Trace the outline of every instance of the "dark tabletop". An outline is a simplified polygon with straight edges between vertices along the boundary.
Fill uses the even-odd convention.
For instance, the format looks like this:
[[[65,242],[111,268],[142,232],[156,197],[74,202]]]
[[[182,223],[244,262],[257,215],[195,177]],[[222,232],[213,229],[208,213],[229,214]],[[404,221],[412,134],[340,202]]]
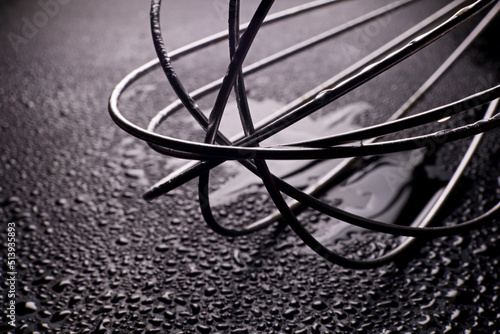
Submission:
[[[3,0],[0,5],[0,211],[2,251],[2,317],[7,323],[8,305],[7,263],[8,223],[16,223],[16,324],[18,333],[374,333],[494,333],[500,322],[499,239],[498,224],[493,221],[483,228],[462,235],[419,241],[400,259],[375,269],[353,270],[334,265],[305,250],[301,240],[288,228],[277,224],[249,236],[228,238],[215,234],[206,226],[198,206],[197,183],[193,181],[148,204],[141,197],[146,188],[183,163],[156,153],[143,142],[122,131],[111,121],[106,104],[113,87],[130,71],[155,57],[149,30],[149,1]],[[248,78],[249,98],[275,106],[284,105],[435,11],[447,1],[420,1],[366,27],[353,31]],[[355,120],[365,126],[383,120],[416,90],[479,21],[475,18],[375,80],[348,94],[318,114],[362,103],[370,110]],[[498,23],[494,23],[415,107],[414,112],[448,103],[499,83]],[[438,222],[461,222],[483,213],[498,200],[499,131],[488,134]],[[248,57],[248,63],[389,2],[379,0],[347,2],[263,29]],[[162,9],[162,24],[167,47],[171,50],[226,28],[226,1],[166,1]],[[176,98],[159,69],[134,85],[120,103],[127,117],[143,128],[157,111]],[[192,90],[223,75],[228,62],[228,46],[224,42],[174,63],[186,88]],[[250,221],[273,208],[265,194],[238,197],[216,208],[218,217],[227,225]],[[441,147],[431,166],[445,175],[453,170],[470,141],[464,140]],[[344,254],[355,252],[370,240],[378,251],[393,239],[367,233],[341,243]],[[195,127],[183,113],[161,131],[185,138],[196,138]],[[298,216],[308,226],[327,219],[310,209]],[[234,169],[219,169],[212,174],[212,187],[219,187]],[[241,21],[248,21],[258,1],[243,1]],[[272,13],[301,1],[276,1]],[[213,94],[199,102],[206,110],[213,103]],[[474,111],[462,118],[474,121]]]

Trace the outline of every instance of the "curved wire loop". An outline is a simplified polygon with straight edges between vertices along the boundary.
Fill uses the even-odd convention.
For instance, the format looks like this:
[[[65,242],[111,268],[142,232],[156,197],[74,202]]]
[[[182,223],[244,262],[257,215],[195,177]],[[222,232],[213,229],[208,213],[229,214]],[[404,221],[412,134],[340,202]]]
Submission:
[[[148,143],[154,150],[167,155],[195,160],[155,184],[143,197],[149,201],[198,176],[199,202],[204,219],[215,232],[228,236],[238,236],[248,234],[268,226],[279,219],[283,219],[312,250],[331,262],[353,268],[370,268],[391,261],[409,247],[416,237],[428,238],[463,233],[492,222],[500,211],[500,203],[478,217],[460,224],[429,227],[455,187],[479,145],[484,132],[500,126],[500,115],[497,111],[500,97],[500,84],[458,101],[411,116],[405,116],[410,107],[437,81],[498,13],[500,4],[497,0],[479,0],[467,6],[460,0],[455,0],[412,28],[340,73],[258,123],[253,123],[245,90],[244,75],[248,75],[370,20],[419,0],[395,2],[243,68],[242,64],[261,26],[312,10],[336,3],[342,0],[316,1],[268,16],[273,0],[262,0],[250,22],[239,26],[239,0],[229,0],[228,33],[219,33],[172,52],[170,58],[164,45],[160,22],[161,0],[151,0],[151,29],[158,58],[131,72],[116,87],[110,96],[109,109],[112,119],[124,130]],[[356,167],[362,157],[422,148],[428,143],[443,143],[465,138],[475,136],[452,178],[430,203],[430,209],[408,225],[396,225],[377,221],[349,213],[319,200],[316,196],[327,188],[339,183],[347,172]],[[425,47],[492,4],[493,8],[454,52],[411,98],[384,123],[341,134],[275,146],[261,147],[259,143],[342,96]],[[275,213],[241,228],[227,228],[220,224],[213,215],[209,197],[209,174],[211,169],[228,160],[236,160],[261,179],[277,209]],[[306,206],[336,219],[373,231],[405,236],[397,247],[377,259],[359,260],[339,255],[321,244],[296,217]],[[147,129],[140,128],[125,118],[117,107],[121,95],[132,83],[160,65],[179,99],[152,118]],[[225,39],[229,40],[229,63],[225,77],[213,82],[190,94],[185,90],[172,65],[172,60]],[[305,190],[299,190],[271,173],[265,159],[329,159],[345,158],[336,168]],[[443,131],[395,140],[383,140],[383,136],[461,113],[487,103],[489,107],[482,120]],[[169,117],[184,107],[206,132],[204,143],[182,140],[156,133],[157,128]],[[230,93],[234,90],[243,130],[242,134],[230,139],[218,130]],[[218,89],[216,100],[208,119],[194,100]],[[294,200],[286,202],[281,193],[289,196]]]

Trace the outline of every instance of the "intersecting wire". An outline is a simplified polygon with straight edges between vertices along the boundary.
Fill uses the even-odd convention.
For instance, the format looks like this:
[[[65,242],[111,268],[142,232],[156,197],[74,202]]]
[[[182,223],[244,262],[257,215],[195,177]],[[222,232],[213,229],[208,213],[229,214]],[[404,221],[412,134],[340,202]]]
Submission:
[[[156,150],[164,154],[205,161],[191,163],[159,182],[146,193],[145,198],[152,199],[195,177],[200,176],[199,190],[202,212],[207,222],[216,232],[226,235],[243,235],[262,228],[282,217],[308,246],[331,262],[354,268],[364,268],[376,266],[391,260],[411,244],[414,238],[406,238],[396,249],[377,259],[362,261],[343,257],[329,250],[316,240],[298,221],[295,214],[305,205],[336,218],[358,226],[381,232],[414,237],[433,237],[464,232],[490,222],[500,208],[500,203],[482,215],[464,223],[452,226],[427,227],[452,191],[479,144],[483,132],[499,125],[499,115],[493,116],[498,106],[498,100],[492,101],[500,96],[500,85],[455,102],[414,116],[401,118],[411,106],[443,74],[500,10],[500,3],[496,4],[464,42],[433,75],[386,123],[339,135],[274,147],[260,148],[258,143],[341,96],[429,44],[495,1],[478,1],[462,9],[443,23],[421,34],[424,29],[464,2],[457,0],[344,71],[254,126],[246,99],[243,76],[302,50],[389,11],[408,4],[410,0],[380,9],[247,67],[242,69],[242,63],[261,25],[339,1],[317,1],[270,16],[264,21],[273,1],[262,1],[250,23],[238,29],[239,1],[231,0],[229,10],[229,37],[231,61],[225,77],[189,94],[178,79],[163,43],[159,17],[161,0],[153,0],[151,14],[153,39],[160,63],[179,100],[159,113],[151,122],[146,131],[123,118],[117,106],[120,95],[133,82],[157,66],[158,61],[152,61],[131,73],[120,82],[111,95],[109,107],[111,115],[117,124],[130,133],[146,141]],[[355,164],[360,156],[385,153],[421,147],[427,139],[441,143],[471,136],[476,135],[450,182],[431,202],[431,209],[408,226],[397,226],[360,217],[328,205],[314,197],[326,187],[338,182],[344,172]],[[237,160],[262,179],[279,212],[240,229],[231,229],[221,226],[212,216],[208,194],[208,171],[225,160]],[[347,157],[340,165],[314,185],[302,192],[270,173],[264,159],[324,159]],[[378,143],[378,136],[423,124],[470,109],[492,100],[482,121],[453,129],[416,137]],[[207,132],[205,144],[184,141],[154,133],[157,127],[179,108],[183,105]],[[217,131],[228,97],[234,86],[244,133],[231,141]],[[193,99],[219,88],[219,93],[208,120]],[[179,57],[224,38],[228,34],[220,33],[172,52],[173,57]],[[395,51],[391,49],[418,33],[417,37]],[[285,203],[281,191],[295,199],[293,203]],[[345,144],[365,139],[362,146]],[[248,158],[255,158],[252,164]],[[239,39],[240,30],[244,32]]]

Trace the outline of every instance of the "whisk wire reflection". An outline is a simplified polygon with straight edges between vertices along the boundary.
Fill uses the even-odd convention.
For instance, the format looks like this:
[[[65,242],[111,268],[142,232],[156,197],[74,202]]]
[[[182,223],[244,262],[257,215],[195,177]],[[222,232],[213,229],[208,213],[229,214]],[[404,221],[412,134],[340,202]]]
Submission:
[[[161,0],[153,0],[151,6],[151,29],[158,58],[142,66],[124,78],[111,94],[109,105],[111,117],[124,130],[145,141],[155,150],[163,154],[196,160],[186,165],[154,185],[144,196],[149,201],[199,176],[199,201],[205,221],[215,231],[226,236],[241,236],[261,229],[280,219],[284,219],[303,241],[318,254],[331,262],[353,268],[369,268],[391,261],[402,253],[416,237],[434,237],[465,232],[493,221],[500,209],[500,203],[478,217],[461,224],[448,226],[428,227],[449,196],[479,145],[483,132],[500,126],[500,118],[496,112],[500,95],[500,85],[475,94],[459,101],[411,116],[403,117],[409,109],[447,70],[493,19],[500,9],[500,3],[495,0],[480,0],[466,6],[463,0],[454,1],[377,50],[257,124],[253,124],[245,90],[244,75],[249,75],[296,53],[304,51],[317,44],[374,18],[417,1],[413,0],[392,3],[246,67],[242,68],[243,61],[261,26],[312,10],[335,4],[340,1],[316,1],[268,16],[273,0],[262,0],[249,24],[239,25],[239,0],[229,0],[229,25],[227,33],[222,32],[172,52],[170,58],[164,45],[160,22]],[[381,222],[355,215],[325,203],[315,197],[327,188],[339,182],[347,171],[352,170],[363,156],[420,148],[425,141],[446,142],[476,135],[450,182],[429,204],[430,210],[408,225],[397,225]],[[494,4],[493,8],[448,59],[407,102],[385,123],[343,134],[271,147],[260,147],[259,143],[328,104],[422,49],[487,7]],[[237,160],[250,171],[259,176],[278,210],[273,214],[241,228],[226,228],[214,218],[209,198],[209,170],[227,160]],[[329,216],[357,226],[380,232],[406,236],[395,249],[376,259],[360,260],[344,257],[330,250],[318,241],[299,221],[296,215],[306,206]],[[158,65],[162,67],[179,100],[158,113],[152,120],[147,129],[142,129],[126,119],[118,110],[118,101],[124,90],[139,78],[147,74]],[[229,38],[230,52],[228,69],[225,78],[213,82],[190,94],[185,90],[172,65],[172,60],[220,41]],[[302,192],[271,173],[265,159],[329,159],[346,158],[340,165]],[[490,104],[483,120],[451,129],[409,138],[381,141],[384,135],[438,120],[443,117],[462,112],[486,103]],[[205,144],[165,136],[154,133],[160,124],[181,107],[185,107],[206,132]],[[229,95],[234,90],[244,133],[229,140],[218,130]],[[217,99],[207,119],[194,100],[218,89]],[[287,203],[281,193],[294,199]],[[363,144],[352,144],[363,139]],[[443,23],[435,23],[447,17]]]

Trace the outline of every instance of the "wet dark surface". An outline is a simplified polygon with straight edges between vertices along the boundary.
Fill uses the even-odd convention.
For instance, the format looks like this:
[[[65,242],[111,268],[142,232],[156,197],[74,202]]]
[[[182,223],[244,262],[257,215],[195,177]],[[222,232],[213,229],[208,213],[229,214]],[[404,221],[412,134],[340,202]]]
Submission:
[[[287,228],[273,226],[248,237],[224,238],[206,228],[198,207],[195,181],[149,204],[140,199],[146,187],[172,171],[180,163],[151,151],[145,144],[116,128],[107,111],[107,99],[115,84],[132,69],[155,57],[149,33],[148,1],[113,1],[59,2],[48,11],[37,2],[3,1],[0,6],[0,210],[2,251],[2,274],[6,272],[7,222],[15,222],[17,237],[16,331],[22,333],[358,333],[494,333],[500,322],[499,239],[498,222],[465,235],[421,241],[398,261],[376,269],[356,271],[329,264],[317,256],[304,251],[299,238]],[[272,100],[283,105],[362,56],[361,50],[371,50],[399,32],[395,29],[387,29],[366,39],[360,30],[341,36],[338,42],[316,47],[313,53],[298,56],[248,79],[249,96],[256,101]],[[319,112],[315,117],[358,103],[369,106],[369,111],[356,119],[362,125],[384,119],[404,101],[446,57],[477,20],[472,21],[425,51]],[[499,131],[486,134],[484,142],[440,220],[455,223],[477,216],[498,201]],[[415,108],[415,112],[451,101],[498,83],[498,47],[494,47],[497,23]],[[225,28],[224,1],[165,2],[162,20],[168,47],[177,47]],[[250,62],[343,20],[335,10],[325,10],[280,26],[270,27],[249,56]],[[128,118],[145,127],[151,115],[175,98],[158,70],[125,93],[122,105]],[[224,74],[228,51],[224,44],[179,62],[179,74],[190,90]],[[216,214],[228,226],[251,221],[274,209],[265,193],[245,194],[215,208]],[[391,247],[393,238],[382,235],[354,233],[336,245],[342,253],[370,257]],[[432,164],[438,176],[450,174],[469,141],[448,144],[439,149]],[[423,1],[389,20],[397,26],[408,26],[431,13],[444,2]],[[165,133],[177,133],[186,138],[197,136],[189,120],[178,115],[178,123],[167,123]],[[378,0],[362,5],[339,4],[349,18],[387,2]],[[320,229],[329,218],[307,210],[299,218],[312,229]],[[2,332],[7,332],[6,319],[7,285],[2,275]],[[233,170],[219,169],[212,176],[214,191]],[[256,1],[243,5],[244,20],[249,18]],[[277,1],[275,10],[287,7],[300,1]],[[213,96],[199,102],[205,109],[211,104]],[[353,200],[347,194],[326,200]],[[299,26],[296,34],[283,34],[290,28]],[[40,24],[34,29],[25,28],[26,22]],[[472,112],[462,119],[477,119]]]

